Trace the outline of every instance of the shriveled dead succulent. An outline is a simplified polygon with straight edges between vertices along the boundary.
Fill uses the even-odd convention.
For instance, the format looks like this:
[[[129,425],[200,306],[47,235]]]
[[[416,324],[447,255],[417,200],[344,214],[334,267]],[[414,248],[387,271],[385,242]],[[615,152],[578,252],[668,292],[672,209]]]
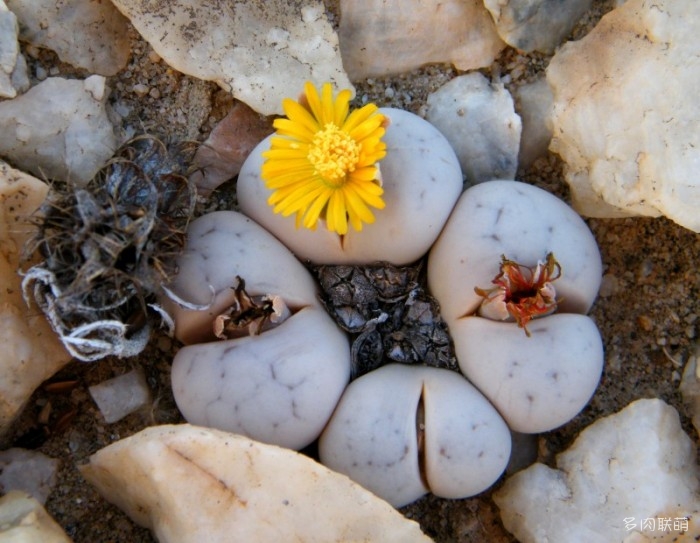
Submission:
[[[425,290],[420,264],[399,267],[386,263],[364,266],[338,265],[323,265],[312,268],[317,276],[323,292],[322,300],[330,314],[341,328],[353,335],[352,352],[353,379],[389,362],[426,365],[457,370],[457,365],[447,328],[439,313],[439,305]]]
[[[150,334],[149,309],[156,293],[176,272],[174,258],[182,250],[187,225],[194,211],[196,192],[187,177],[187,165],[193,150],[184,145],[169,146],[154,137],[141,136],[127,142],[84,188],[56,183],[35,219],[39,231],[29,252],[39,251],[43,261],[27,270],[23,282],[24,295],[28,303],[33,300],[44,313],[70,353],[81,361],[92,361],[108,355],[133,356],[144,348]]]

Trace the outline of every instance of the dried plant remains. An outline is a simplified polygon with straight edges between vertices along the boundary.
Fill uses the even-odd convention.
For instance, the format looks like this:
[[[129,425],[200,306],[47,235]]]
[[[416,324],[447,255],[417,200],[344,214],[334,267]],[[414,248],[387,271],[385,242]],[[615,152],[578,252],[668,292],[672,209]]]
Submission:
[[[533,319],[549,315],[556,311],[559,301],[553,283],[561,276],[562,270],[553,253],[548,253],[543,261],[539,261],[536,266],[531,267],[520,264],[502,255],[499,272],[492,282],[495,286],[486,290],[475,286],[474,291],[483,298],[478,314],[487,318],[498,320],[515,320],[519,327],[523,328],[527,336],[531,337],[526,325]]]
[[[269,328],[276,326],[290,316],[291,312],[280,296],[265,295],[261,296],[250,296],[245,289],[245,281],[237,275],[235,286],[231,288],[234,292],[234,300],[232,304],[226,311],[215,318],[213,327],[214,335],[220,339],[230,339],[247,335],[254,336]]]
[[[140,136],[123,145],[108,164],[83,188],[56,184],[35,219],[39,231],[29,252],[41,254],[42,261],[25,272],[23,283],[24,297],[34,302],[41,308],[71,354],[80,360],[91,361],[108,355],[133,356],[144,348],[150,334],[150,310],[156,292],[176,273],[175,258],[183,249],[186,228],[194,210],[196,191],[187,178],[187,164],[194,150],[191,145],[168,145],[151,136]]]
[[[338,325],[352,335],[352,371],[354,379],[387,363],[422,364],[456,370],[457,364],[452,343],[445,323],[440,316],[438,303],[426,292],[421,263],[411,266],[397,267],[386,262],[367,266],[325,265],[314,268],[323,292],[322,301]]]

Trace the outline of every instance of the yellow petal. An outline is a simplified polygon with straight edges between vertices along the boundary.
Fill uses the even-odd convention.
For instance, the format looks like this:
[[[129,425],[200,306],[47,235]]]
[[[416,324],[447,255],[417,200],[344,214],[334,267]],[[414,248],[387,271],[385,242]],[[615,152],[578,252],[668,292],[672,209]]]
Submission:
[[[360,182],[359,183],[351,181],[348,185],[348,190],[354,190],[360,198],[369,205],[378,209],[383,209],[386,205],[384,201],[381,197],[383,193],[383,189],[375,184],[374,183]]]
[[[308,155],[309,143],[300,141],[296,139],[291,139],[287,137],[272,137],[270,140],[270,149],[297,149],[305,151]]]
[[[279,118],[274,121],[273,125],[276,130],[277,135],[293,139],[300,142],[310,142],[313,138],[314,135],[320,128],[312,129],[296,121],[286,118]]]
[[[295,225],[296,229],[299,229],[302,223],[303,211],[299,211],[296,215],[295,220]],[[315,229],[315,226],[312,228],[310,229]]]
[[[318,123],[322,123],[323,116],[322,115],[322,108],[321,101],[318,94],[317,90],[311,82],[306,82],[304,88],[305,93],[305,97],[309,105],[311,113]]]
[[[354,128],[348,131],[352,138],[358,141],[373,135],[373,132],[378,130],[382,131],[384,130],[381,126],[382,118],[380,115],[376,115],[367,119],[363,122],[359,124]]]
[[[298,187],[298,185],[290,185],[276,190],[269,196],[267,201],[269,205],[277,206],[278,204],[282,204],[284,207],[283,203]]]
[[[318,197],[328,190],[326,187],[320,186],[312,188],[305,186],[306,187],[301,187],[294,191],[285,198],[284,202],[281,202],[280,205],[284,205],[285,209],[291,209],[295,211],[308,208]]]
[[[261,170],[263,178],[267,175],[273,175],[288,172],[293,170],[313,172],[313,167],[307,159],[291,159],[282,161],[276,160],[269,160],[262,165]]]
[[[341,128],[343,130],[349,133],[355,128],[377,112],[378,108],[375,104],[367,104],[361,108],[353,111],[350,114]],[[383,115],[377,113],[383,120]]]
[[[272,176],[268,178],[263,178],[266,187],[271,190],[280,189],[294,184],[300,182],[308,183],[315,176],[311,171],[303,173],[297,172],[289,172]]]
[[[382,159],[386,156],[386,152],[385,148],[379,148],[376,150],[368,153],[361,151],[357,164],[357,168],[364,167],[373,166]]]
[[[345,89],[339,92],[336,98],[335,109],[335,116],[333,120],[334,124],[338,127],[342,127],[349,112],[349,103],[352,97],[352,91]]]
[[[382,159],[386,154],[386,144],[380,140],[380,137],[373,136],[368,138],[367,138],[361,142],[361,148],[360,159],[364,161],[368,161],[376,162]]]
[[[346,201],[351,219],[355,216],[358,220],[370,223],[374,221],[374,216],[361,197],[356,192],[351,189],[345,191]],[[359,230],[354,224],[355,230]]]
[[[286,149],[275,148],[265,151],[264,157],[268,159],[275,160],[300,159],[306,159],[306,154],[303,150],[295,149]]]
[[[314,187],[313,181],[305,180],[301,180],[294,183],[290,183],[275,190],[268,200],[271,203],[278,203],[287,200],[294,195],[297,194],[302,196],[312,191]]]
[[[321,123],[324,127],[328,123],[334,122],[335,116],[335,112],[333,98],[333,90],[330,83],[324,83],[322,87],[322,93],[321,100],[322,112]]]
[[[332,189],[328,189],[320,194],[306,212],[303,223],[306,228],[315,227],[319,219],[321,214],[326,207],[329,199],[332,193]]]
[[[329,229],[336,232],[341,235],[347,234],[347,224],[346,209],[343,192],[339,190],[335,190],[331,196],[329,201],[327,213],[327,222]]]
[[[358,168],[354,171],[349,174],[349,178],[351,178],[359,182],[371,182],[376,179],[378,174],[376,166],[373,165],[369,166],[365,166]]]
[[[314,133],[320,129],[320,126],[317,119],[313,115],[312,113],[296,101],[289,99],[285,99],[283,102],[283,108],[289,120],[294,123],[299,124],[312,133]],[[286,125],[286,123],[276,123],[279,124]],[[279,119],[274,122],[276,122],[284,119]]]

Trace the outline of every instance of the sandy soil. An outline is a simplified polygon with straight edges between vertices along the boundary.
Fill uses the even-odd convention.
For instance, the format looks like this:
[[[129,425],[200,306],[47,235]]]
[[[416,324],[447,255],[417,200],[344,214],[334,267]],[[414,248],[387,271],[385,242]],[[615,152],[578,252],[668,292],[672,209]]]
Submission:
[[[605,275],[601,294],[591,313],[603,335],[606,352],[606,365],[600,387],[587,408],[577,418],[559,430],[537,437],[538,460],[552,465],[555,455],[567,447],[583,427],[639,398],[661,397],[679,410],[686,430],[697,438],[677,390],[683,365],[697,340],[700,285],[700,237],[666,219],[588,220],[602,251]],[[98,449],[150,425],[182,421],[169,390],[169,366],[177,346],[170,338],[158,335],[138,359],[109,359],[93,364],[72,363],[52,380],[77,380],[77,386],[63,394],[51,394],[40,388],[4,444],[32,445],[52,457],[62,459],[58,480],[46,506],[75,542],[153,542],[150,532],[133,524],[125,515],[105,501],[82,479],[76,468]],[[132,59],[128,68],[110,80],[111,104],[131,108],[124,125],[164,137],[202,141],[233,104],[232,99],[216,86],[175,73],[152,53],[150,46],[132,32]],[[515,541],[503,528],[489,492],[472,499],[453,501],[427,497],[402,510],[438,542],[504,542]],[[392,78],[358,82],[358,92],[381,105],[401,107],[421,114],[428,94],[459,73],[447,66],[432,66]],[[147,409],[107,426],[88,393],[87,387],[140,366],[144,367],[155,399]],[[513,87],[540,75],[549,59],[542,55],[524,55],[508,48],[491,68],[482,71],[488,76],[514,72]],[[528,170],[519,172],[517,177],[568,198],[560,162],[552,155],[538,161]],[[46,51],[34,51],[27,55],[33,74],[39,65],[52,75],[85,76]],[[235,180],[223,185],[210,201],[200,203],[198,213],[235,205]],[[582,37],[612,4],[610,0],[598,0],[572,36]],[[53,404],[49,435],[37,425],[38,412],[47,401]],[[132,91],[136,83],[148,85],[149,93],[140,97]],[[55,423],[63,414],[74,413],[64,429]],[[338,8],[331,1],[328,9]]]

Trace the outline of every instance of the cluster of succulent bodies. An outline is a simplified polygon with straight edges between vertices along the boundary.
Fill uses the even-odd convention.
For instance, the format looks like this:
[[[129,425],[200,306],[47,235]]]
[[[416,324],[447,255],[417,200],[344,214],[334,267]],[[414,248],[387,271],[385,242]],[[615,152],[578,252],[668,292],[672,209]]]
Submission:
[[[602,343],[594,322],[585,315],[597,295],[602,267],[597,245],[582,219],[560,200],[540,189],[514,181],[490,181],[464,191],[458,161],[446,140],[429,123],[405,111],[383,108],[379,113],[390,122],[385,135],[386,155],[379,164],[385,208],[377,208],[370,224],[340,234],[325,228],[296,228],[294,217],[275,214],[268,202],[273,191],[260,178],[271,137],[260,143],[243,166],[236,186],[242,213],[221,210],[192,222],[185,251],[178,260],[179,273],[169,288],[178,298],[192,303],[188,308],[164,297],[163,304],[174,318],[176,336],[186,344],[172,362],[172,386],[178,406],[189,422],[241,433],[258,440],[300,450],[319,438],[320,461],[347,475],[398,507],[430,492],[448,498],[466,497],[483,491],[501,476],[511,453],[511,431],[530,433],[546,431],[566,423],[585,406],[597,386],[603,363]],[[268,329],[254,335],[216,337],[215,323],[236,321],[243,293],[235,277],[244,278],[247,308],[265,298]],[[406,339],[416,330],[430,337],[430,354],[440,367],[425,366],[414,341],[392,343],[377,332],[396,313]],[[427,287],[438,302],[444,323],[429,309],[436,304],[419,287],[418,274],[408,265],[427,260]],[[376,287],[357,290],[377,271],[376,263],[385,262]],[[353,346],[335,321],[356,335]],[[396,364],[390,353],[404,358],[412,364]],[[327,291],[321,302],[317,278]],[[448,368],[456,359],[461,374]],[[380,294],[395,287],[393,298]],[[423,307],[408,318],[412,305]],[[300,262],[311,263],[316,277]],[[447,349],[438,357],[432,347]],[[379,299],[361,298],[369,292]],[[437,332],[450,330],[446,339]]]

